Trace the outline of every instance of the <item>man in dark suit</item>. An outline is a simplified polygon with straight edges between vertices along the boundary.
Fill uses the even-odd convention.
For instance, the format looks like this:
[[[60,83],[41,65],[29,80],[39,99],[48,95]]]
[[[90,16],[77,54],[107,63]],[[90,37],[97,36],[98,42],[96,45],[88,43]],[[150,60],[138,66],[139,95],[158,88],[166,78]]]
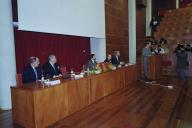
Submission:
[[[48,61],[48,62],[43,65],[43,74],[44,74],[46,78],[53,78],[59,76],[61,76],[61,72],[58,64],[57,63],[57,57],[56,59],[55,55],[51,54],[50,56],[49,54]]]
[[[112,64],[116,66],[120,65],[120,52],[118,51],[114,51],[114,53],[112,57]]]
[[[29,63],[30,63],[29,65],[24,68],[22,75],[22,79],[23,83],[29,83],[34,82],[41,79],[41,77],[42,73],[40,68],[39,65],[40,63],[38,58],[36,57],[30,57]]]

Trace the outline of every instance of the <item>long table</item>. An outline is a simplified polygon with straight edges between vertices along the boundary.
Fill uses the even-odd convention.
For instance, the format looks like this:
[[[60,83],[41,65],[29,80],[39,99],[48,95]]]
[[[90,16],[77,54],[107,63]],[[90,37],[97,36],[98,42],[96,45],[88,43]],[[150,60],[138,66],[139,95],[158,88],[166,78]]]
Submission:
[[[61,84],[53,86],[48,87],[41,84],[37,82],[22,86],[23,87],[11,87],[12,103],[13,122],[18,124],[27,128],[43,128],[48,126],[70,115],[75,112],[76,112],[101,99],[104,97],[109,95],[118,90],[127,86],[131,83],[137,80],[137,76],[136,65],[129,65],[131,66],[121,68],[114,70],[95,75],[90,75],[84,78],[76,80],[67,80],[61,79]]]

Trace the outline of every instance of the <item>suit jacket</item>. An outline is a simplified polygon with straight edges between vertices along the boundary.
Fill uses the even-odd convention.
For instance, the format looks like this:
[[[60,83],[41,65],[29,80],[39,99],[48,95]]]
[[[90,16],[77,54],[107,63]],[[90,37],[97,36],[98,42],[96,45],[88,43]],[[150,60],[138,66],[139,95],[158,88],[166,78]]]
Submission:
[[[87,68],[91,69],[90,70],[94,69],[95,65],[96,67],[96,61],[94,64],[92,60],[88,60],[87,64]]]
[[[54,75],[58,75],[62,73],[61,72],[58,64],[56,62],[54,65],[55,68],[53,68],[53,66],[48,62],[44,64],[43,67],[43,73],[46,78],[53,78]]]
[[[29,83],[34,82],[38,79],[39,81],[41,79],[42,73],[40,67],[35,68],[37,72],[37,77],[39,78],[36,79],[35,71],[34,70],[31,66],[28,66],[24,68],[22,75],[22,82],[25,83]]]
[[[118,65],[120,64],[120,58],[118,56],[118,60],[116,56],[112,56],[112,64],[117,66]]]
[[[188,64],[188,56],[187,52],[183,51],[182,53],[182,51],[178,51],[176,54],[177,58],[177,68],[180,69],[186,69],[186,68]]]

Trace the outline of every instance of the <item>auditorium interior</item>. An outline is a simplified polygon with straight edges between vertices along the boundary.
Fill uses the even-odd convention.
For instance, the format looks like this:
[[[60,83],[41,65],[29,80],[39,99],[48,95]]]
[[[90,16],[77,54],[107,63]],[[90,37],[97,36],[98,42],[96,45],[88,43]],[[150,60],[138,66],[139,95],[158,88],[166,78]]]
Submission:
[[[0,76],[0,128],[192,128],[192,0],[0,0]],[[34,69],[35,79],[32,83],[23,83],[24,72],[24,68],[33,63],[28,59],[32,57],[38,58],[38,66],[42,68],[40,79],[38,79],[36,69]],[[58,68],[61,72],[58,76],[49,77],[45,77],[43,67],[46,62],[50,62],[50,55],[55,56],[59,65]],[[143,54],[147,44],[150,44],[150,55],[147,57]],[[93,61],[90,55],[94,56],[94,68],[89,68],[89,61]],[[113,57],[119,61],[119,64],[113,64]],[[112,56],[111,62],[107,59],[109,55]],[[186,67],[181,70],[179,64]],[[144,61],[145,56],[147,58],[147,62]],[[186,63],[182,62],[186,59]]]

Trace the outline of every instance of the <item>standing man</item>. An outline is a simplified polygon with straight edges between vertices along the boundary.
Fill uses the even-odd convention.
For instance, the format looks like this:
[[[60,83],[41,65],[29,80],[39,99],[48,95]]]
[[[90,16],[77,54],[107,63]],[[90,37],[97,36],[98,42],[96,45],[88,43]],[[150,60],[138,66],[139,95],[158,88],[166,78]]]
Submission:
[[[39,58],[37,57],[30,57],[29,61],[29,65],[24,68],[22,75],[22,81],[24,84],[34,82],[41,79],[41,74],[42,76],[41,70],[39,66],[40,62],[39,63]]]
[[[185,50],[184,46],[182,45],[181,44],[179,51],[178,49],[176,53],[177,59],[177,68],[179,76],[180,81],[181,80],[185,80],[185,70],[187,66],[188,60],[188,55],[186,51]]]
[[[142,50],[143,64],[144,77],[144,81],[147,82],[149,82],[149,79],[147,78],[148,64],[148,57],[152,55],[151,52],[151,48],[150,50],[151,46],[151,42],[147,42],[145,46]]]
[[[43,75],[44,74],[46,78],[53,78],[61,75],[61,72],[58,64],[57,63],[57,59],[55,55],[51,54],[50,56],[49,54],[48,61],[48,62],[43,65],[43,73],[44,71]]]

